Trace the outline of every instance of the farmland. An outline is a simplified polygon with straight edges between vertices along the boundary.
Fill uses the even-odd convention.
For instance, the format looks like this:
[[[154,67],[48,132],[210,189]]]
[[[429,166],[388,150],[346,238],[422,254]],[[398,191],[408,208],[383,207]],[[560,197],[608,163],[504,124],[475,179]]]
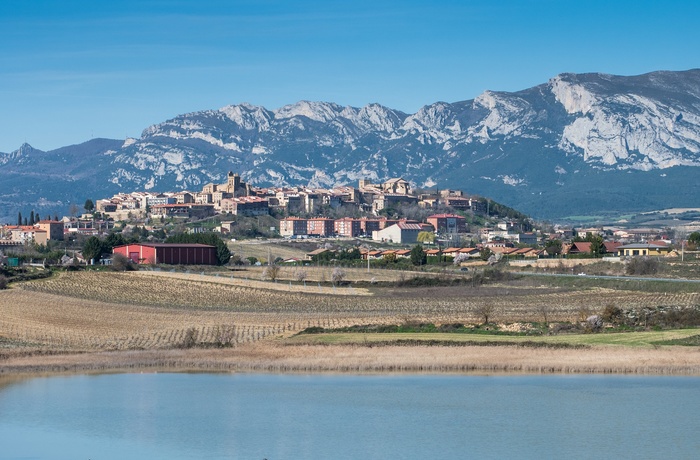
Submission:
[[[625,309],[689,307],[700,305],[700,294],[692,292],[648,292],[592,287],[582,289],[541,285],[540,281],[514,280],[479,286],[466,284],[428,287],[406,287],[388,282],[414,275],[392,272],[376,273],[387,282],[374,285],[367,282],[367,275],[362,269],[348,269],[348,282],[335,287],[323,281],[303,283],[288,281],[262,281],[257,273],[175,273],[162,271],[114,272],[83,271],[59,273],[49,278],[13,284],[11,289],[0,292],[0,364],[36,355],[49,359],[61,354],[77,359],[94,360],[106,353],[119,362],[125,359],[123,353],[161,353],[166,356],[205,349],[213,356],[227,353],[223,349],[260,356],[274,351],[282,355],[306,351],[309,358],[320,345],[291,336],[309,327],[332,329],[361,324],[397,324],[413,322],[480,324],[487,309],[490,322],[503,325],[518,322],[577,322],[612,305]],[[677,332],[662,338],[676,339],[694,335]],[[543,339],[564,342],[565,336]],[[180,358],[194,367],[190,356]],[[643,348],[656,348],[641,340]],[[256,370],[266,366],[257,361]]]

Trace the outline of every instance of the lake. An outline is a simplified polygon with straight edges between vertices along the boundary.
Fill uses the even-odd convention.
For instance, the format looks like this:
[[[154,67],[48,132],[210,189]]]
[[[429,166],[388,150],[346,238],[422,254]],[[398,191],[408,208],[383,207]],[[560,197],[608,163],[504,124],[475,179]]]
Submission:
[[[0,459],[200,459],[432,459],[483,458],[697,458],[700,448],[700,377],[569,376],[463,376],[403,375],[393,376],[315,375],[179,374],[158,373],[55,377],[9,381],[0,379]]]

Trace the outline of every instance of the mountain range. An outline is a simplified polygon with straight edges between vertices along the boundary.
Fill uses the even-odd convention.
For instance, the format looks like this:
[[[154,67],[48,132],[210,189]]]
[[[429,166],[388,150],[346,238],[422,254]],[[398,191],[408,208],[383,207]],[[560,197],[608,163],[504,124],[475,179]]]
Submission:
[[[14,222],[18,211],[66,212],[70,203],[106,197],[120,191],[149,190],[153,191],[198,190],[208,182],[222,182],[230,169],[254,185],[303,185],[318,187],[356,183],[360,179],[381,180],[400,176],[422,188],[439,189],[452,188],[489,197],[541,219],[609,211],[640,211],[671,207],[698,206],[700,162],[700,69],[679,72],[659,71],[637,76],[618,76],[596,73],[559,75],[538,86],[516,92],[487,91],[472,100],[451,103],[435,102],[410,115],[375,103],[359,108],[324,102],[303,101],[274,110],[246,103],[180,115],[145,129],[140,138],[123,140],[95,139],[43,153],[25,143],[16,151],[0,154],[0,221]]]

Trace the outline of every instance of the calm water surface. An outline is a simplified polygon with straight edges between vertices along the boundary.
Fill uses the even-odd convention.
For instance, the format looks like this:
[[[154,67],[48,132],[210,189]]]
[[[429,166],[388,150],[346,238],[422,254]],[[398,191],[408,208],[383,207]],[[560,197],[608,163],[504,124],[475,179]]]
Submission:
[[[0,459],[158,459],[430,459],[481,458],[700,458],[700,378],[597,376],[317,376],[202,374],[124,374],[114,375],[38,378],[9,383],[0,379]]]

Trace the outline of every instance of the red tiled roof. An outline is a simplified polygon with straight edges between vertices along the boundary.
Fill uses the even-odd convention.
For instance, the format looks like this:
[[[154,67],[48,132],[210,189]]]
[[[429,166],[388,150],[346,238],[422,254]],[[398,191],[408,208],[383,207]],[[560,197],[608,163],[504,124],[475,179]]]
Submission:
[[[569,249],[568,253],[589,253],[591,249],[591,243],[589,242],[574,242]]]
[[[613,252],[617,252],[618,247],[622,245],[622,243],[618,242],[603,242],[606,252],[612,253]]]
[[[129,244],[121,245],[113,247],[116,248],[130,246],[141,246],[155,248],[215,248],[215,246],[201,244],[195,243],[182,243],[184,244],[176,243],[131,243]],[[87,230],[92,230],[91,228]]]

